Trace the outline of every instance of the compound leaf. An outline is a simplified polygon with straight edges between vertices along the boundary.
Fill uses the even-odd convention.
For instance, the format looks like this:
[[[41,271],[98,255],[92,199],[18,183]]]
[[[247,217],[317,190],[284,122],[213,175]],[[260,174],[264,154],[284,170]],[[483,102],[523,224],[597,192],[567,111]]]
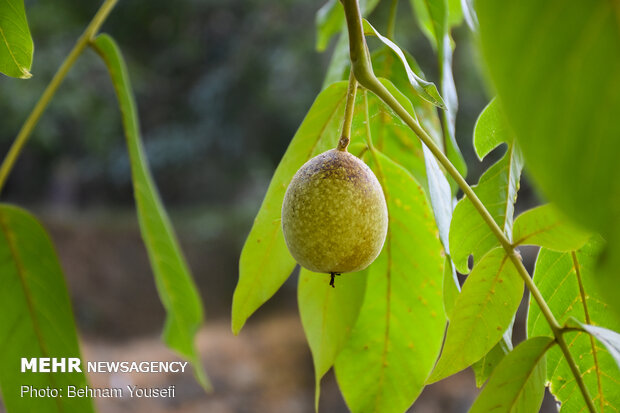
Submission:
[[[5,406],[9,412],[26,412],[35,411],[55,413],[70,412],[95,412],[90,398],[62,398],[21,396],[21,386],[31,386],[37,389],[49,387],[56,389],[72,385],[83,388],[87,383],[83,372],[50,373],[32,372],[21,372],[21,358],[73,357],[80,358],[80,351],[70,299],[60,265],[50,238],[37,219],[21,208],[0,203],[0,280],[2,284],[0,291],[0,352],[0,386]]]
[[[482,358],[472,365],[472,370],[474,371],[477,387],[482,387],[482,386],[493,372],[496,366],[503,360],[504,356],[511,352],[513,350],[512,339],[512,333],[514,322],[514,318],[513,320],[499,342],[484,356]]]
[[[193,340],[204,319],[202,303],[168,216],[160,198],[148,166],[140,135],[136,106],[126,66],[118,47],[112,38],[106,35],[99,35],[92,44],[105,63],[117,95],[129,154],[137,213],[141,231],[155,277],[156,285],[163,305],[167,313],[163,336],[167,345],[191,361],[198,381],[205,389],[210,387]]]
[[[497,91],[499,101],[521,147],[532,178],[546,198],[577,223],[592,231],[597,231],[608,241],[606,253],[602,256],[598,278],[607,301],[620,315],[620,289],[617,284],[620,261],[620,170],[616,156],[620,151],[620,123],[616,120],[620,109],[620,43],[618,2],[605,0],[577,1],[552,0],[543,2],[532,0],[507,3],[493,0],[476,1],[482,50],[490,78]]]
[[[473,139],[474,149],[479,160],[481,160],[489,153],[503,142],[513,142],[513,136],[509,131],[508,126],[495,98],[494,97],[483,110],[477,120],[474,129],[474,135]]]

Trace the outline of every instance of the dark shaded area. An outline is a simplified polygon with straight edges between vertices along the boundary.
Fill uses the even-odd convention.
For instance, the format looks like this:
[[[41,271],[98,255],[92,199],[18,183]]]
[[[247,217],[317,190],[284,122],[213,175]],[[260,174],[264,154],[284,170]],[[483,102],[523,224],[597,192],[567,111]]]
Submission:
[[[207,328],[201,332],[198,345],[217,392],[206,397],[188,374],[182,378],[134,378],[139,380],[181,380],[179,400],[156,411],[262,412],[267,411],[312,412],[314,387],[312,364],[296,311],[296,280],[295,276],[253,317],[238,338],[232,336],[228,324],[232,295],[237,279],[238,255],[275,167],[320,88],[330,55],[314,52],[314,14],[320,4],[309,0],[187,0],[176,2],[157,0],[121,0],[104,26],[124,51],[137,100],[148,160],[163,199],[169,210],[208,312]],[[52,236],[66,273],[87,359],[168,359],[173,356],[158,342],[164,316],[135,218],[128,160],[115,97],[104,67],[92,51],[87,51],[78,61],[41,120],[3,191],[3,201],[26,206],[39,216]],[[34,77],[27,82],[0,77],[0,151],[4,154],[40,94],[98,7],[97,3],[72,0],[26,0],[26,6],[35,44]],[[467,28],[456,29],[455,77],[460,103],[456,134],[470,167],[469,181],[475,183],[483,170],[500,157],[501,148],[480,164],[474,156],[471,141],[474,122],[488,99],[479,75],[478,57]],[[427,388],[411,412],[465,412],[477,393],[470,371]],[[412,52],[431,80],[438,80],[432,48],[414,25],[407,2],[401,2],[396,39]],[[322,411],[347,411],[332,374],[323,381]],[[522,184],[518,209],[537,203],[527,184]],[[384,29],[389,2],[383,2],[372,20],[380,31]],[[129,411],[130,404],[101,404],[101,412]],[[154,404],[131,405],[132,411],[152,411]],[[110,377],[91,377],[92,383],[109,384]]]

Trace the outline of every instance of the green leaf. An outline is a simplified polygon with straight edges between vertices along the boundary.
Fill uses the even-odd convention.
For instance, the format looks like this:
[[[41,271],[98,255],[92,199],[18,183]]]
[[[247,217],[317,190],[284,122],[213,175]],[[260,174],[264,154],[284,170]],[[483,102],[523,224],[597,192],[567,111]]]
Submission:
[[[477,185],[473,187],[474,191],[489,211],[498,225],[510,239],[512,235],[512,226],[514,210],[523,162],[519,151],[513,143],[509,143],[505,155],[482,175]],[[463,197],[458,203],[454,211],[450,229],[450,235],[451,255],[457,269],[460,273],[469,273],[469,268],[467,260],[470,254],[474,254],[474,260],[478,259],[500,243],[467,197]]]
[[[372,143],[378,150],[409,171],[423,186],[427,192],[427,178],[424,157],[420,140],[411,129],[407,127],[401,119],[381,100],[371,93],[364,91],[358,94],[354,116],[351,137],[352,142],[367,141],[371,138]],[[415,113],[410,101],[390,82],[384,79],[379,79],[383,84],[408,112],[415,117]],[[367,124],[366,119],[370,119]]]
[[[423,144],[423,149],[428,179],[428,190],[432,208],[437,225],[441,241],[447,254],[444,271],[443,288],[444,308],[450,320],[453,307],[460,290],[460,286],[452,260],[450,256],[449,239],[450,224],[452,219],[453,205],[453,200],[450,185],[440,168],[435,158],[427,147]]]
[[[503,142],[511,143],[513,140],[513,136],[501,111],[495,98],[494,97],[483,110],[477,120],[474,129],[474,136],[473,141],[476,154],[480,161],[489,153]]]
[[[400,149],[395,147],[379,147],[384,153],[408,169],[423,186],[429,198],[438,227],[441,240],[445,250],[449,255],[449,228],[452,217],[453,203],[450,186],[445,176],[434,157],[426,147],[420,144],[418,137],[409,132],[406,139],[399,139],[403,144]],[[399,98],[402,102],[406,96],[413,105],[414,114],[439,146],[443,147],[443,138],[439,119],[435,107],[430,103],[420,98],[411,85],[403,65],[399,64],[394,65],[394,54],[386,47],[373,54],[372,58],[374,71],[377,75],[389,78],[394,84],[396,91],[392,90],[394,96],[405,95]],[[453,265],[449,256],[446,260],[444,279],[444,302],[447,315],[460,289]],[[388,109],[389,117],[386,122],[395,122],[401,128],[409,129]],[[404,52],[410,67],[417,73],[421,72],[415,60]],[[403,161],[407,154],[418,154],[411,158],[411,162]],[[421,148],[424,158],[424,165],[419,164]],[[409,107],[410,103],[406,102],[405,107]],[[373,137],[378,135],[373,132]]]
[[[0,363],[0,387],[6,409],[10,412],[94,412],[91,398],[54,398],[20,397],[21,385],[39,388],[66,388],[69,384],[81,388],[87,384],[85,376],[82,372],[44,373],[21,372],[21,358],[60,357],[81,358],[70,299],[60,265],[51,241],[45,230],[35,218],[23,209],[0,203],[0,280],[2,284],[0,291]]]
[[[620,321],[609,309],[597,288],[596,258],[603,244],[598,237],[594,237],[586,245],[576,252],[557,252],[542,248],[537,259],[533,279],[548,305],[560,324],[564,324],[573,317],[591,325],[603,325],[614,330],[620,330]],[[564,334],[570,350],[583,377],[584,382],[596,406],[603,412],[620,410],[620,394],[617,390],[620,382],[620,372],[613,358],[607,350],[586,333],[578,332]],[[584,400],[560,349],[554,348],[549,351],[547,358],[547,379],[551,382],[550,389],[558,401],[562,403],[562,413],[583,411]],[[552,333],[540,310],[533,300],[530,300],[527,322],[527,333],[529,337],[541,335],[552,337]]]
[[[422,31],[429,40],[434,49],[441,53],[444,34],[447,34],[449,29],[448,22],[448,0],[409,0],[413,8],[419,25]]]
[[[532,178],[546,198],[577,223],[590,230],[599,231],[608,242],[599,277],[606,300],[620,314],[620,290],[617,286],[617,269],[620,264],[620,170],[617,157],[620,152],[620,123],[617,118],[620,108],[620,40],[617,2],[602,0],[569,2],[562,0],[539,1],[529,0],[508,3],[491,0],[480,0],[475,3],[479,19],[482,50],[490,78],[497,91],[499,100],[520,144]]]
[[[315,20],[317,33],[316,50],[320,52],[324,51],[327,47],[330,40],[333,36],[341,31],[346,32],[346,24],[344,10],[339,0],[329,0],[317,11]],[[364,16],[372,12],[379,2],[379,0],[360,0],[360,11]]]
[[[488,413],[492,412],[529,413],[538,411],[542,403],[544,393],[546,364],[544,355],[554,342],[551,338],[543,337],[535,337],[520,344],[501,361],[495,370],[486,386],[480,394],[471,409],[469,413]]]
[[[349,52],[349,40],[347,31],[343,31],[339,37],[334,48],[322,87],[323,90],[333,83],[340,81],[345,80],[345,74],[347,74],[350,63]]]
[[[317,31],[316,50],[320,52],[325,50],[332,36],[342,30],[345,19],[344,10],[339,0],[329,0],[316,12],[316,25]]]
[[[433,47],[437,51],[440,75],[440,88],[445,104],[445,109],[443,113],[443,125],[445,137],[445,154],[463,176],[467,175],[467,166],[456,141],[455,128],[455,121],[458,108],[458,100],[452,72],[452,61],[453,43],[450,37],[450,25],[460,18],[454,12],[457,8],[453,1],[443,0],[410,0],[413,9],[419,25]],[[457,189],[456,183],[450,178],[452,188],[455,193]],[[452,18],[448,15],[451,11],[455,14]]]
[[[599,340],[603,344],[604,344],[610,354],[616,362],[620,369],[620,334],[616,332],[602,327],[596,326],[580,323],[581,326],[591,335]]]
[[[395,64],[396,60],[400,60],[389,47],[385,46],[372,54],[371,58],[374,72],[376,76],[388,79],[403,95],[407,97],[413,106],[415,114],[421,125],[432,138],[435,143],[443,150],[444,146],[442,129],[436,106],[426,100],[422,99],[411,83],[404,65],[400,63]],[[408,65],[419,78],[426,78],[415,59],[407,51],[403,51]]]
[[[410,83],[419,96],[438,107],[445,108],[445,105],[434,84],[423,79],[417,75],[414,72],[409,65],[406,57],[402,50],[393,42],[389,39],[383,36],[365,19],[363,19],[363,26],[365,35],[374,35],[397,55],[405,69]]]
[[[334,289],[329,284],[330,275],[313,273],[302,267],[300,275],[298,289],[298,302],[300,315],[304,330],[312,353],[315,371],[316,387],[315,407],[317,411],[320,391],[320,380],[333,365],[338,354],[345,344],[357,319],[364,296],[366,286],[367,272],[341,274],[336,280]]]
[[[462,8],[461,4],[461,0],[448,0],[448,23],[449,27],[454,27],[459,26],[462,22],[464,17]]]
[[[432,383],[440,380],[464,369],[482,358],[502,337],[517,310],[523,294],[523,282],[516,269],[502,248],[495,248],[485,255],[468,277],[461,292],[456,300],[448,328],[442,354],[428,382]]]
[[[451,319],[453,308],[460,291],[460,284],[458,279],[452,262],[449,256],[446,256],[446,260],[444,266],[443,291],[443,296],[444,308],[448,319]]]
[[[538,245],[550,249],[560,251],[569,251],[578,249],[583,246],[591,235],[570,223],[552,204],[547,204],[529,210],[518,216],[514,223],[513,234],[514,245]]]
[[[248,318],[252,314],[275,293],[288,277],[296,265],[286,246],[281,227],[281,207],[286,189],[295,172],[310,158],[336,146],[339,136],[344,111],[347,82],[339,82],[328,87],[316,99],[290,144],[275,172],[253,226],[241,253],[239,281],[233,297],[232,316],[232,328],[234,333],[238,333]]]
[[[502,338],[488,353],[471,366],[474,372],[476,381],[476,386],[480,388],[483,385],[493,372],[496,367],[512,349],[512,342],[511,338],[512,334],[513,321],[506,332],[503,334]]]
[[[207,390],[210,386],[194,344],[195,336],[204,319],[201,300],[165,210],[150,172],[141,140],[136,106],[126,66],[120,51],[113,39],[106,35],[100,35],[92,42],[93,46],[106,65],[116,92],[122,117],[129,154],[138,218],[142,235],[154,273],[156,285],[167,315],[163,336],[167,345],[185,357],[193,364],[196,377],[200,384]]]
[[[421,188],[407,171],[378,152],[367,153],[367,160],[383,187],[388,207],[389,223],[388,235],[382,253],[368,269],[368,285],[360,314],[349,341],[336,360],[336,376],[345,399],[352,412],[403,412],[411,405],[421,391],[438,354],[443,336],[445,321],[441,294],[444,258],[431,211]]]
[[[30,72],[32,62],[34,45],[31,36],[25,12],[23,0],[4,0],[0,2],[0,73],[13,77],[27,79],[32,76]]]
[[[467,165],[461,153],[456,140],[456,132],[455,127],[456,115],[458,108],[458,100],[452,72],[452,56],[453,48],[450,36],[447,32],[443,39],[443,44],[439,60],[441,93],[446,104],[446,110],[443,111],[442,118],[445,137],[445,152],[448,158],[457,169],[462,176],[467,176]],[[453,179],[450,179],[451,185],[455,194],[458,189],[458,187]]]

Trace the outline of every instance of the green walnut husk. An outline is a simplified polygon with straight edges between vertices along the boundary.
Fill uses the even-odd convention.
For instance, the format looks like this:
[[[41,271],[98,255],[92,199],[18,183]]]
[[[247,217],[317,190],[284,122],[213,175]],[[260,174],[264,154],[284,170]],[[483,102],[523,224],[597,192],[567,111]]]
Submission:
[[[380,253],[386,237],[388,225],[388,216],[386,203],[381,185],[369,167],[358,158],[343,150],[333,149],[316,156],[303,165],[297,172],[290,183],[285,195],[282,208],[282,226],[286,243],[291,254],[300,265],[314,272],[338,274],[363,270],[371,264]]]

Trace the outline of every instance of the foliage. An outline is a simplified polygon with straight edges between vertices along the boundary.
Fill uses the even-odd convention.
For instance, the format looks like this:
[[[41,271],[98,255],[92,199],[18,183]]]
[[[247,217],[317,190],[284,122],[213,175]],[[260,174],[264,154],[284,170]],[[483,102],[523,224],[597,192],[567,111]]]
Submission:
[[[615,158],[620,146],[620,125],[615,116],[620,110],[620,41],[617,3],[604,0],[567,2],[558,0],[541,3],[535,0],[506,4],[490,0],[481,0],[477,5],[482,51],[501,104],[523,150],[532,177],[549,200],[579,224],[604,236],[608,242],[601,265],[599,280],[610,305],[620,311],[620,289],[616,288],[620,249],[619,229],[620,175]]]
[[[20,395],[21,385],[29,385],[39,388],[73,385],[82,386],[86,384],[85,374],[76,372],[55,374],[44,374],[33,372],[21,373],[21,358],[46,357],[80,357],[80,353],[72,309],[63,274],[50,238],[37,219],[21,208],[0,203],[0,271],[3,286],[0,290],[0,311],[2,315],[0,323],[0,365],[0,385],[5,405],[9,412],[21,412],[31,410],[50,412],[79,411],[87,413],[94,410],[89,398],[37,398],[26,403]]]
[[[10,412],[30,411],[34,408],[46,411],[94,411],[90,397],[61,398],[47,397],[41,398],[19,397],[18,387],[29,385],[38,388],[50,387],[56,389],[70,385],[83,386],[87,383],[83,373],[67,373],[55,370],[48,374],[32,373],[20,374],[19,360],[23,357],[79,357],[79,348],[71,307],[62,272],[49,238],[35,218],[18,208],[2,204],[0,208],[0,221],[3,235],[0,239],[3,313],[0,340],[3,347],[4,367],[0,377],[0,385],[7,408]],[[107,0],[101,7],[56,74],[24,125],[1,167],[0,190],[21,149],[53,95],[80,53],[89,44],[97,51],[105,62],[117,94],[126,134],[139,221],[161,299],[168,315],[164,329],[164,341],[171,347],[194,364],[197,381],[206,389],[210,387],[194,345],[195,335],[203,320],[202,304],[151,176],[142,145],[134,99],[125,63],[115,42],[107,34],[94,38],[99,28],[115,4],[115,0]],[[2,33],[9,29],[21,33],[28,33],[26,17],[9,19],[11,24],[7,26],[6,13],[2,9]],[[14,57],[14,32],[5,37],[6,50],[0,49],[0,62]],[[17,11],[21,10],[15,2],[2,2],[2,7]],[[15,75],[11,68],[6,74]]]
[[[233,298],[232,329],[237,334],[249,318],[280,288],[296,267],[284,243],[280,220],[282,198],[293,175],[309,158],[334,147],[341,137],[351,138],[350,152],[366,161],[381,183],[388,207],[389,227],[384,249],[372,265],[359,273],[340,275],[335,289],[329,288],[329,275],[300,270],[298,290],[299,311],[314,360],[317,410],[322,376],[333,366],[342,393],[352,412],[404,412],[427,385],[472,366],[479,386],[487,382],[470,411],[531,412],[539,408],[546,384],[566,412],[619,410],[620,320],[610,309],[620,304],[615,271],[620,263],[620,188],[615,159],[620,131],[614,117],[620,110],[620,42],[617,4],[604,0],[570,3],[554,0],[542,4],[533,0],[509,4],[487,0],[413,0],[409,2],[421,30],[437,55],[438,87],[424,76],[414,58],[393,40],[397,2],[393,2],[386,36],[367,20],[380,1],[344,1],[329,0],[317,13],[317,49],[325,50],[332,36],[338,36],[324,87],[307,114],[275,172],[241,254],[239,282]],[[26,140],[66,74],[86,46],[91,45],[103,59],[117,95],[123,123],[139,222],[167,319],[163,340],[193,363],[199,383],[209,387],[192,341],[203,319],[202,305],[148,167],[127,69],[117,44],[107,35],[94,37],[116,1],[107,0],[68,56],[20,132],[0,171],[0,190]],[[36,219],[16,206],[0,205],[0,259],[3,315],[0,331],[3,365],[15,365],[17,357],[68,354],[79,357],[77,336],[64,280],[50,240]],[[467,169],[456,142],[457,91],[452,73],[452,29],[465,20],[479,38],[489,78],[497,94],[479,116],[473,135],[474,151],[481,160],[501,145],[507,147],[503,156],[487,169],[473,188],[462,178]],[[27,78],[32,60],[32,42],[21,0],[7,0],[0,5],[0,71],[12,76]],[[553,202],[513,216],[523,168],[530,171],[543,194]],[[527,327],[528,339],[513,348],[511,335],[525,285],[531,294]],[[15,369],[2,369],[0,385],[10,412],[29,410],[17,395]],[[50,399],[40,399],[40,411],[93,411],[90,399],[79,398],[48,406]],[[86,383],[83,375],[52,374],[18,379],[20,384]],[[524,268],[517,248],[523,244],[541,247],[532,279]],[[378,37],[381,45],[370,52],[364,36]],[[346,75],[357,96],[348,100]],[[468,275],[461,289],[455,270]],[[466,195],[457,201],[458,188]]]
[[[118,97],[120,111],[122,115],[131,165],[138,217],[142,234],[154,272],[156,284],[163,304],[167,312],[167,318],[164,330],[164,339],[169,346],[193,362],[198,380],[206,389],[209,385],[194,345],[194,337],[203,321],[203,315],[201,302],[165,210],[162,204],[146,162],[140,134],[134,99],[125,63],[115,42],[107,35],[99,35],[93,42],[93,46],[105,62]]]
[[[0,72],[9,76],[27,79],[32,76],[30,72],[33,54],[33,43],[28,25],[24,8],[23,0],[5,0],[0,3]]]
[[[537,150],[547,150],[541,157],[546,164],[533,173],[546,174],[543,169],[558,168],[539,180],[563,176],[562,190],[555,188],[548,196],[560,203],[571,196],[572,181],[565,178],[567,164],[543,147],[559,149],[546,116],[562,113],[552,102],[536,98],[547,85],[572,90],[547,75],[562,70],[555,61],[535,72],[539,83],[527,84],[528,74],[501,41],[517,41],[535,6],[520,12],[521,20],[489,17],[508,12],[500,3],[482,2],[480,16],[471,1],[410,1],[420,27],[437,53],[440,80],[438,89],[426,79],[412,56],[359,15],[362,35],[378,37],[383,46],[369,52],[372,69],[362,65],[365,42],[357,43],[355,2],[346,0],[343,7],[329,0],[317,15],[317,49],[324,50],[328,39],[346,27],[336,44],[323,90],[311,108],[277,170],[242,254],[239,282],[236,293],[250,296],[233,304],[233,329],[236,333],[250,315],[281,286],[295,266],[281,239],[278,208],[289,180],[303,161],[332,146],[347,131],[342,129],[344,112],[347,38],[356,56],[354,75],[361,83],[353,108],[350,151],[368,163],[384,187],[390,218],[387,242],[379,258],[361,273],[342,275],[343,283],[334,290],[328,287],[328,276],[301,270],[299,285],[300,314],[313,356],[316,375],[317,409],[321,378],[333,364],[345,400],[352,412],[401,412],[407,410],[425,385],[473,366],[478,386],[488,382],[470,411],[532,412],[539,408],[548,379],[551,392],[563,403],[562,411],[595,409],[586,387],[601,410],[620,408],[611,384],[618,371],[611,361],[618,351],[617,318],[610,313],[591,319],[587,312],[571,312],[582,304],[608,305],[592,286],[592,294],[565,289],[586,280],[595,285],[596,258],[603,247],[593,250],[586,243],[595,230],[608,237],[608,248],[613,248],[614,208],[609,204],[597,205],[605,231],[570,213],[585,199],[568,206],[548,204],[526,211],[515,220],[515,207],[522,171]],[[472,136],[475,152],[481,160],[501,145],[506,147],[505,154],[484,173],[472,190],[459,175],[465,171],[455,139],[456,91],[451,70],[453,46],[450,30],[464,19],[479,35],[491,72],[499,94],[481,113]],[[526,283],[532,295],[529,313],[529,339],[512,349],[512,327]],[[532,282],[515,249],[523,244],[542,247]],[[611,144],[610,113],[604,110],[597,132],[609,134],[596,150]],[[567,98],[561,102],[584,118],[582,106],[598,100],[589,96],[581,100]],[[611,22],[610,5],[596,9],[599,22]],[[589,264],[581,268],[569,258],[580,259],[581,249],[589,252]],[[591,95],[596,88],[573,79],[570,84]],[[559,269],[550,264],[551,253],[568,261]],[[533,117],[540,120],[534,135],[524,125]],[[580,157],[570,159],[570,163],[592,171],[598,166],[580,163]],[[441,356],[437,357],[446,317],[449,321]],[[469,276],[461,289],[454,268]],[[599,38],[593,34],[582,42],[585,49]],[[559,38],[549,35],[543,42],[557,44]],[[457,203],[457,184],[466,194]],[[577,72],[585,59],[572,59]],[[557,2],[549,10],[570,8]],[[601,362],[593,366],[585,351]],[[595,345],[590,333],[607,346]],[[598,49],[610,48],[617,36]],[[533,40],[517,48],[525,52]],[[572,50],[570,41],[558,49]],[[379,84],[367,79],[383,76]],[[556,102],[553,92],[543,96]],[[587,180],[604,171],[584,175]],[[329,136],[329,142],[321,140],[318,134]],[[570,131],[583,136],[583,128]],[[577,334],[579,346],[569,338]],[[511,76],[524,83],[508,82]],[[473,269],[467,262],[473,254]],[[600,70],[611,75],[611,67]],[[568,321],[572,315],[582,322]],[[346,13],[350,26],[343,24]]]

